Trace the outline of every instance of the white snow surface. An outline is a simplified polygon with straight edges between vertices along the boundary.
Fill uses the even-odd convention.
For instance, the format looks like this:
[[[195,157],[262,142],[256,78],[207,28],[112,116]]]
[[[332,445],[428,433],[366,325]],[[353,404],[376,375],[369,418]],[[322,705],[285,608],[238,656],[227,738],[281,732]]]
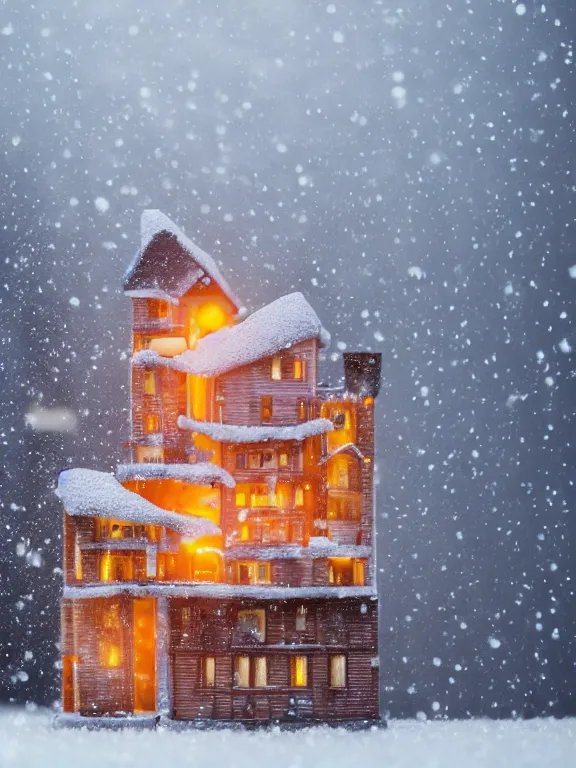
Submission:
[[[139,463],[122,464],[117,467],[116,474],[117,479],[122,482],[130,480],[170,479],[193,485],[209,485],[215,482],[221,483],[230,488],[236,487],[235,480],[227,471],[215,464],[207,462],[201,462],[194,464],[173,464]]]
[[[179,533],[191,541],[203,536],[220,534],[220,529],[211,521],[204,518],[188,516],[160,508],[138,495],[123,487],[111,474],[82,468],[63,470],[59,475],[57,493],[69,515],[118,519],[124,522],[163,526]]]
[[[145,209],[141,217],[141,249],[127,269],[125,276],[125,282],[129,279],[135,270],[141,255],[156,235],[165,232],[174,236],[182,247],[194,260],[210,278],[216,282],[235,306],[239,309],[242,305],[222,275],[213,258],[188,238],[176,224],[167,216],[158,209]],[[187,291],[191,286],[183,286],[183,292]]]
[[[322,418],[315,419],[292,426],[243,426],[199,421],[180,415],[177,422],[179,428],[205,435],[218,442],[245,443],[254,443],[272,440],[296,440],[301,441],[313,436],[322,434],[333,430],[333,425],[330,420]]]
[[[281,297],[252,314],[236,325],[224,328],[199,340],[195,349],[186,351],[172,358],[165,358],[150,350],[143,350],[134,355],[134,363],[150,366],[167,366],[189,374],[208,377],[220,375],[234,369],[273,355],[298,343],[313,338],[318,338],[323,346],[328,346],[331,337],[323,327],[316,313],[301,293],[296,292]]]
[[[318,727],[290,733],[277,730],[250,733],[227,731],[185,732],[124,730],[118,731],[54,730],[51,726],[51,715],[44,712],[31,713],[18,709],[0,711],[0,765],[4,768],[80,768],[107,768],[112,765],[127,768],[156,768],[160,766],[252,768],[257,765],[279,768],[334,768],[339,765],[348,768],[505,768],[571,768],[574,764],[575,720],[490,721],[486,720],[452,721],[390,721],[388,729],[356,732]]]

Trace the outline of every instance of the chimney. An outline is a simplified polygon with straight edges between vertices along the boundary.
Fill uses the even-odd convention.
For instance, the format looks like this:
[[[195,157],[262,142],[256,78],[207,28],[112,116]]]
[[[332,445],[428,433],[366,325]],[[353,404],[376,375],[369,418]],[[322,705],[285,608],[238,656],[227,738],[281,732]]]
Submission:
[[[380,388],[381,376],[381,353],[344,352],[343,356],[344,360],[344,369],[346,388],[347,392],[353,395],[377,397]]]

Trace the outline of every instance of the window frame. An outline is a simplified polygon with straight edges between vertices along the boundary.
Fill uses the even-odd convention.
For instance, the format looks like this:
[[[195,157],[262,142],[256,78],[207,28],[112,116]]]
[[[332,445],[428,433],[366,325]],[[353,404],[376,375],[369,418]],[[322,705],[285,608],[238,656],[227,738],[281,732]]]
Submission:
[[[263,689],[269,687],[268,678],[269,671],[268,666],[268,658],[264,655],[252,656],[244,654],[239,654],[234,656],[233,689],[240,690]],[[264,674],[264,684],[259,684],[259,675],[263,668]],[[242,666],[248,667],[242,670],[243,675],[242,678],[247,684],[241,684],[240,675]]]

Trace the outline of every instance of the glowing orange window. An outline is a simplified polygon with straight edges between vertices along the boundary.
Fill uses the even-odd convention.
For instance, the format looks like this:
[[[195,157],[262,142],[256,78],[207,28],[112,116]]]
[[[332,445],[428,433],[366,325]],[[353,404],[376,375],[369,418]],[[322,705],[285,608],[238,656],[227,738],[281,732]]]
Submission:
[[[156,433],[160,431],[160,419],[158,414],[151,413],[145,415],[144,422],[144,431],[149,434],[152,433]]]

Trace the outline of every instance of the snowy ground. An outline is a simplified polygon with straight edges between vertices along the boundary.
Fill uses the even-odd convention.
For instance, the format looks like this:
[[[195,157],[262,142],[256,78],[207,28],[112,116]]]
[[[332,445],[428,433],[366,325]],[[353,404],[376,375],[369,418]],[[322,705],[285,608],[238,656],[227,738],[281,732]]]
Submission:
[[[571,768],[576,765],[576,720],[539,720],[508,722],[474,721],[419,723],[415,722],[392,722],[388,730],[361,733],[316,729],[293,733],[268,732],[258,733],[216,732],[207,733],[54,731],[47,715],[5,710],[0,712],[0,768],[105,768],[117,766],[136,766],[140,768],[174,766],[254,768],[259,765],[274,768],[409,768],[519,768],[538,767]]]

